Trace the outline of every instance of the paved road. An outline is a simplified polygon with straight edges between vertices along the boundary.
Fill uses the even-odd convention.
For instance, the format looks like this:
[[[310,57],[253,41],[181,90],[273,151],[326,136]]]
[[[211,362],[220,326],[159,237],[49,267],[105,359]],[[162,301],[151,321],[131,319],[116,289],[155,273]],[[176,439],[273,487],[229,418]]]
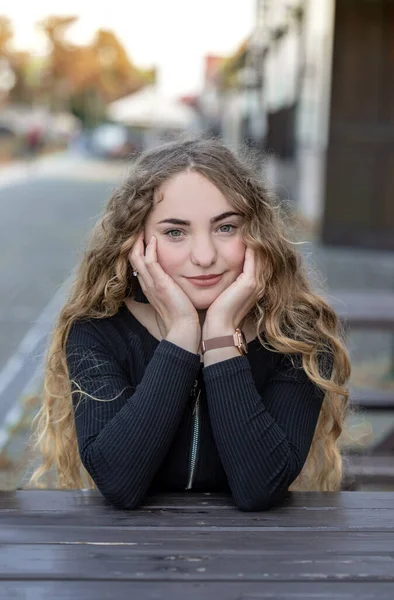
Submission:
[[[79,257],[87,236],[117,182],[121,180],[125,170],[124,166],[88,161],[65,156],[59,159],[45,162],[28,171],[20,166],[17,178],[10,179],[0,178],[0,290],[0,423],[16,397],[32,374],[44,351],[44,340],[39,337],[49,325],[45,320],[51,319],[64,297],[63,283],[70,275]]]

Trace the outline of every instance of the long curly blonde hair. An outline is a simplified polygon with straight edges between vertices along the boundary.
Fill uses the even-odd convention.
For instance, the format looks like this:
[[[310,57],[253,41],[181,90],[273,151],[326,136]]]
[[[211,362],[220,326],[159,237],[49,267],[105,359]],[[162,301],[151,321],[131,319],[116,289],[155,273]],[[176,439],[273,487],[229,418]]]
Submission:
[[[115,315],[127,297],[135,297],[140,290],[138,281],[132,275],[128,256],[154,205],[154,193],[167,179],[187,170],[195,171],[209,179],[244,217],[242,233],[245,242],[250,244],[257,252],[260,269],[258,285],[263,292],[249,316],[253,319],[260,342],[272,351],[302,356],[302,365],[307,375],[324,393],[324,400],[306,464],[289,490],[308,490],[335,491],[341,488],[342,461],[338,440],[343,428],[347,412],[349,392],[346,385],[350,375],[350,362],[336,314],[327,302],[312,289],[294,242],[290,240],[280,206],[265,187],[246,160],[242,160],[217,140],[198,139],[167,144],[142,154],[135,162],[126,180],[113,194],[102,217],[94,229],[68,297],[60,313],[47,355],[42,405],[33,422],[32,447],[41,460],[31,477],[27,487],[45,487],[54,475],[57,488],[97,488],[82,464],[78,449],[72,400],[72,390],[67,367],[65,347],[70,328],[76,319],[102,319]],[[325,370],[323,357],[329,357],[330,368]],[[259,335],[263,329],[265,340]]]

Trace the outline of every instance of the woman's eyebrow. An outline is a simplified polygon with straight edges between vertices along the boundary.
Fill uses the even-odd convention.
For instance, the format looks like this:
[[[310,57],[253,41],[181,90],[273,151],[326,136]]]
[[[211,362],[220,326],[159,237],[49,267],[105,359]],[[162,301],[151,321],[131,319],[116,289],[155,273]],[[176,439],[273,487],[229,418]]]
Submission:
[[[213,224],[225,218],[228,218],[232,216],[242,216],[241,214],[233,211],[228,211],[210,219],[210,223]],[[158,224],[165,223],[169,223],[175,225],[189,226],[191,225],[190,221],[174,218],[170,218],[159,221]]]

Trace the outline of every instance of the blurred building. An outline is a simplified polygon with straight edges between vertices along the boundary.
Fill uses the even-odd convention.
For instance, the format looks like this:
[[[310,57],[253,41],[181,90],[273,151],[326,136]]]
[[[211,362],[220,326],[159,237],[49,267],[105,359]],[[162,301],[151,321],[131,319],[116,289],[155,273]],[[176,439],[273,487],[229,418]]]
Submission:
[[[201,116],[203,129],[207,134],[215,136],[221,135],[222,130],[221,103],[221,92],[219,83],[220,79],[220,70],[224,60],[223,56],[213,55],[207,55],[204,60],[204,81],[203,90],[199,98],[198,103],[199,111]]]
[[[329,114],[332,55],[334,32],[334,0],[279,0],[263,3],[266,50],[263,63],[263,84],[264,106],[267,122],[266,149],[274,155],[270,162],[270,175],[278,192],[296,203],[301,214],[313,223],[322,222],[326,198],[324,178],[329,134]]]
[[[280,195],[294,202],[303,216],[320,227],[322,241],[332,244],[394,249],[394,179],[392,165],[394,153],[394,138],[392,124],[394,120],[394,0],[256,0],[256,27],[235,54],[222,62],[213,82],[209,81],[209,96],[214,99],[216,127],[227,142],[235,146],[246,139],[252,146],[264,148],[269,154],[267,174]]]

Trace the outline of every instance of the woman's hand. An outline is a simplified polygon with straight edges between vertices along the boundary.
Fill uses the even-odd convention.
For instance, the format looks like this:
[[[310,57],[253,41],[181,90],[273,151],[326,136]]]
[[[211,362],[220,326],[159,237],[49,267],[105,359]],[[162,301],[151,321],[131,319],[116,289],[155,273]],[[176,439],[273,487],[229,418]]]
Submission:
[[[144,252],[144,234],[141,232],[129,255],[129,260],[132,268],[138,272],[138,279],[143,292],[151,305],[160,316],[164,322],[167,334],[175,330],[182,331],[187,336],[189,332],[192,338],[198,336],[199,342],[201,331],[198,314],[194,306],[188,297],[169,275],[164,272],[157,260],[157,240],[153,235]]]
[[[259,292],[256,288],[256,267],[255,252],[251,247],[246,248],[243,271],[232,284],[221,293],[216,300],[212,303],[207,312],[203,328],[203,340],[232,333],[233,333],[254,306],[256,302],[262,295],[262,291]]]

